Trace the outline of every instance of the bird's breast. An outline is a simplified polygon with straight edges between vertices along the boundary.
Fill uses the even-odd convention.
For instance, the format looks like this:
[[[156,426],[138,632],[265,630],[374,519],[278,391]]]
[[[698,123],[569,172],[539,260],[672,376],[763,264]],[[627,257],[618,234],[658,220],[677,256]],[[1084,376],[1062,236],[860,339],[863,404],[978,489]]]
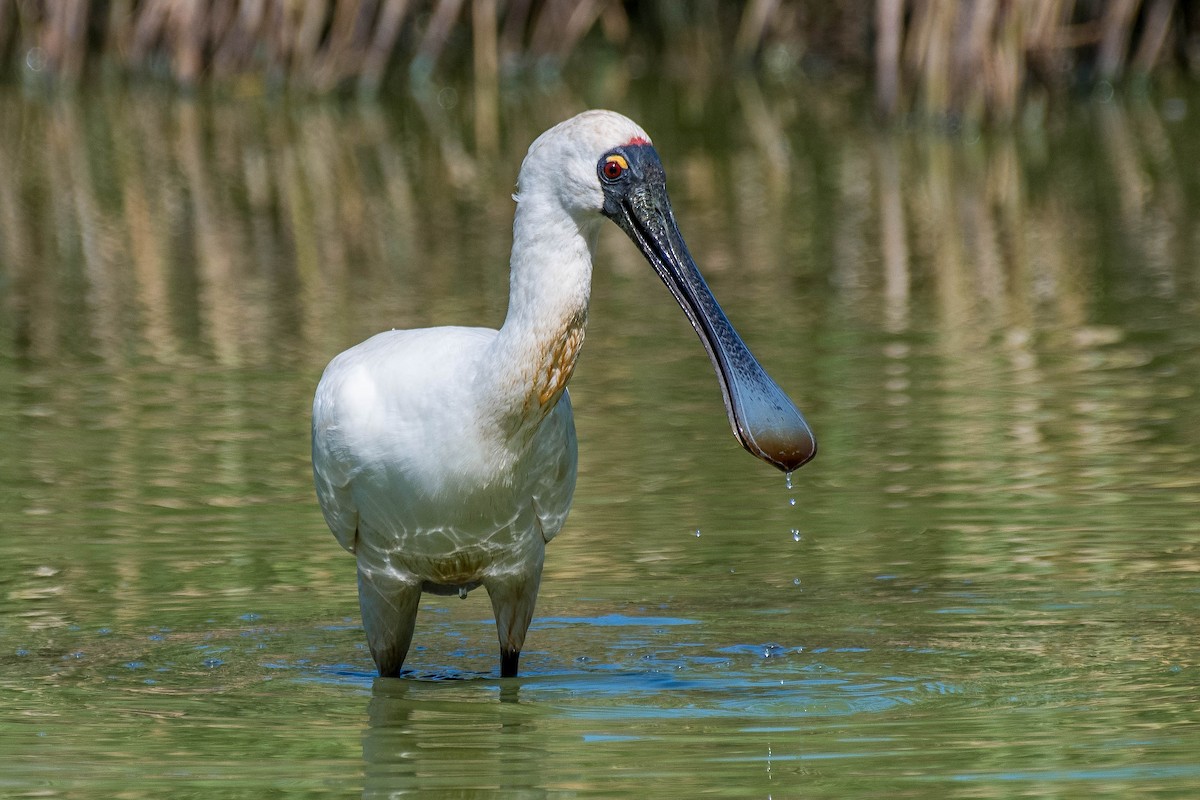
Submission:
[[[478,580],[485,570],[506,570],[538,555],[565,519],[575,478],[575,438],[569,403],[563,395],[582,341],[583,324],[569,324],[548,342],[531,379],[527,371],[523,391],[511,395],[487,370],[504,366],[480,355],[496,333],[465,329],[438,329],[382,335],[339,357],[325,373],[314,406],[314,464],[332,486],[322,503],[333,507],[333,518],[358,520],[350,531],[361,564],[373,569],[400,569],[437,585],[462,586]],[[539,407],[531,414],[520,414],[521,398],[531,395]]]

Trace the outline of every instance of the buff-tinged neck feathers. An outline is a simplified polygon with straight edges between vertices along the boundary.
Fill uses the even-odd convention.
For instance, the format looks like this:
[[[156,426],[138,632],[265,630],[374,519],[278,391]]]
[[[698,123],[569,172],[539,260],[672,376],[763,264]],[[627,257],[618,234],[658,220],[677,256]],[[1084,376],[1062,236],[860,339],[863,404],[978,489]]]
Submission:
[[[508,314],[489,356],[501,387],[501,406],[515,425],[541,421],[559,401],[571,377],[584,339],[590,293],[593,247],[601,224],[604,199],[596,167],[607,151],[632,141],[650,141],[644,130],[623,116],[606,110],[583,113],[547,131],[531,145],[520,170],[513,233]]]

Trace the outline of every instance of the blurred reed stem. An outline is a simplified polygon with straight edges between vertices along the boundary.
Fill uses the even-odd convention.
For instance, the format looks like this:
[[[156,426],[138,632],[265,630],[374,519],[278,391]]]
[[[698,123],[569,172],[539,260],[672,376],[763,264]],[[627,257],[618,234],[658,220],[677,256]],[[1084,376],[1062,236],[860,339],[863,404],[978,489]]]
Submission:
[[[886,119],[907,114],[976,122],[1011,122],[1029,100],[1052,95],[1089,80],[1117,81],[1131,74],[1142,76],[1172,67],[1185,72],[1200,70],[1200,16],[1188,0],[855,0],[835,5],[819,0],[714,0],[690,4],[659,0],[359,0],[0,0],[0,69],[27,79],[77,84],[102,64],[126,73],[165,76],[187,88],[205,81],[253,80],[318,93],[354,90],[375,94],[389,75],[404,71],[420,83],[455,67],[471,69],[482,87],[476,100],[494,97],[502,71],[584,64],[597,46],[625,55],[637,54],[689,83],[709,81],[729,71],[729,64],[781,71],[820,63],[868,79],[864,66],[872,65],[877,109]],[[485,118],[478,129],[482,140],[494,136],[494,124]]]

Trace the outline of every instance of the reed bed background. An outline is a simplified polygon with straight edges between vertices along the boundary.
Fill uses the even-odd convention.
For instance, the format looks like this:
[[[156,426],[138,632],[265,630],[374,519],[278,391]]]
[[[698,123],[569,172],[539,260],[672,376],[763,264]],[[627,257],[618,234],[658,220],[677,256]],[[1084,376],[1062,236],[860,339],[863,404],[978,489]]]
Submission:
[[[849,0],[835,4],[820,0],[706,0],[687,4],[665,0],[306,0],[0,0],[0,62],[10,77],[75,85],[98,72],[163,77],[189,88],[205,82],[261,81],[263,85],[320,93],[354,90],[373,95],[391,79],[406,76],[421,82],[467,69],[478,83],[490,88],[509,75],[586,67],[593,58],[620,58],[657,67],[674,78],[695,82],[732,69],[764,69],[790,76],[837,75],[872,84],[878,110],[887,118],[910,113],[982,121],[1011,121],[1025,106],[1076,87],[1159,73],[1194,75],[1200,70],[1200,10],[1195,0]]]

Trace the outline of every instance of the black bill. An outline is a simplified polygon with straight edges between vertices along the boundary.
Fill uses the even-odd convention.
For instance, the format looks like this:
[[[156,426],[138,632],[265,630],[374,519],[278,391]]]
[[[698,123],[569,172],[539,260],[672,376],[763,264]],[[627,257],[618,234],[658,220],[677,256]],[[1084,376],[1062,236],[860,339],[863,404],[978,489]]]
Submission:
[[[732,432],[747,451],[788,473],[816,456],[816,439],[800,411],[756,360],[725,315],[694,263],[675,221],[667,194],[663,167],[652,145],[634,143],[616,150],[629,165],[620,180],[602,181],[605,194],[604,213],[624,230],[637,245],[684,310],[708,352],[718,376]]]

